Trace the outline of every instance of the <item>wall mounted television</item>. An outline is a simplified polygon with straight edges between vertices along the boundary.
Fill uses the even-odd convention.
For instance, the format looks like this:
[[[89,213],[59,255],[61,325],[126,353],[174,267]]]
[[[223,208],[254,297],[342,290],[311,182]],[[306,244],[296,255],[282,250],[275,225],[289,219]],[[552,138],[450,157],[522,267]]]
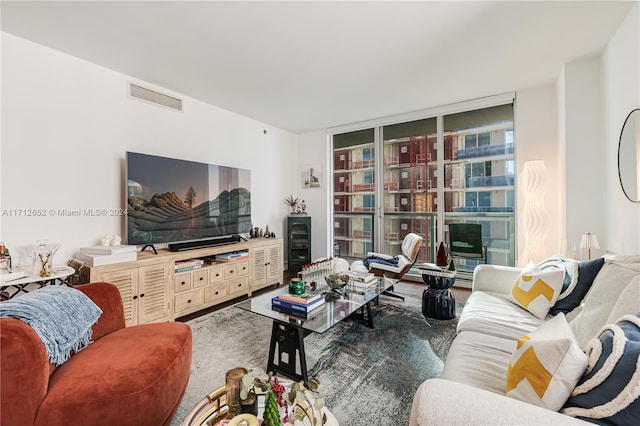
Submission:
[[[249,232],[251,228],[250,170],[132,152],[126,152],[126,186],[127,212],[126,227],[127,243],[133,245],[142,245],[167,244],[169,248],[178,247],[197,248],[200,241],[211,241],[234,242],[227,237]]]

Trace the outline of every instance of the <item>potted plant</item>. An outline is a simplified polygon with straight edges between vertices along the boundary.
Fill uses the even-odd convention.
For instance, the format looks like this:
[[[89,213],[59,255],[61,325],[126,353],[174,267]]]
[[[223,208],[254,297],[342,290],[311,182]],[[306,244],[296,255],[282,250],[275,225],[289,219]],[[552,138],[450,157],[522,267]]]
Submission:
[[[257,416],[258,410],[258,399],[255,390],[256,387],[260,388],[264,393],[270,386],[271,373],[269,373],[269,380],[266,382],[250,374],[250,370],[243,376],[240,391],[240,413],[249,413]]]
[[[316,417],[316,413],[321,413],[321,410],[324,405],[324,399],[320,398],[311,399],[307,391],[308,390],[316,393],[319,383],[318,379],[313,378],[307,383],[306,388],[304,382],[294,382],[291,387],[290,390],[283,395],[283,399],[291,406],[294,411],[292,414],[295,418],[295,406],[300,404],[300,407],[307,415],[312,425],[324,425],[326,422],[326,415],[323,414],[321,419]]]
[[[285,198],[285,204],[286,204],[290,207],[291,211],[290,215],[294,215],[297,214],[296,208],[301,200],[297,197],[293,198],[295,196],[291,195]]]

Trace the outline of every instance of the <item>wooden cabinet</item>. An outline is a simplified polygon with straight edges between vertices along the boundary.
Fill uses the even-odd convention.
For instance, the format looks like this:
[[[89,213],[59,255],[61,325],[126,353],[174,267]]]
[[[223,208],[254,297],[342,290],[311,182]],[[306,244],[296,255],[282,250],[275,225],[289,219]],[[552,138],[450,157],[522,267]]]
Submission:
[[[252,290],[256,290],[265,287],[278,283],[282,283],[283,277],[283,244],[281,239],[277,239],[255,246],[251,257],[253,269],[253,281],[251,285]]]
[[[200,269],[185,272],[175,273],[173,281],[174,285],[174,318],[179,317],[245,294],[249,294],[249,259],[227,263],[217,263],[205,265]]]
[[[102,281],[111,283],[117,286],[122,297],[125,316],[125,321],[127,326],[152,322],[170,321],[169,298],[169,266],[166,262],[152,265],[107,271],[100,274],[98,278],[91,281]]]
[[[110,282],[119,288],[123,301],[127,326],[149,322],[168,321],[238,297],[251,296],[252,291],[275,284],[282,283],[283,259],[283,239],[257,239],[241,243],[182,252],[170,252],[166,250],[159,250],[157,255],[150,252],[138,252],[138,261],[99,266],[86,266],[83,270],[82,282]],[[245,250],[249,254],[249,258],[226,263],[215,262],[215,255]],[[175,272],[177,262],[193,259],[207,259],[202,268],[181,272]]]

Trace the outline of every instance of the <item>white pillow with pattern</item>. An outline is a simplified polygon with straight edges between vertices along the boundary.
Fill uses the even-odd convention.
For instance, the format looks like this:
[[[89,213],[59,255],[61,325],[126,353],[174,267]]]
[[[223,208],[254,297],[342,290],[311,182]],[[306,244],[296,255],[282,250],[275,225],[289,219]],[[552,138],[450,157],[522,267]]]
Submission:
[[[513,286],[509,295],[509,300],[527,310],[540,319],[545,319],[550,309],[555,303],[562,289],[564,275],[564,271],[559,269],[543,271],[532,261],[521,273]]]
[[[560,313],[534,331],[520,338],[512,355],[507,371],[506,394],[510,397],[555,411],[560,410],[568,399],[571,393],[587,368],[588,358],[578,345],[563,313]]]

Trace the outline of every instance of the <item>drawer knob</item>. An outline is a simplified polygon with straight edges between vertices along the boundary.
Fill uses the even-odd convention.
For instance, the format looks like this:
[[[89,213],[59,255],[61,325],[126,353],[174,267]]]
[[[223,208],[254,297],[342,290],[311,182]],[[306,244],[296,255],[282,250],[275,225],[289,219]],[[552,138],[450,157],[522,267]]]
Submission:
[[[191,303],[191,299],[188,299],[187,303]]]
[[[203,277],[200,277],[199,280],[202,281],[203,281]]]
[[[215,295],[218,295],[220,293],[217,291],[216,290]]]

